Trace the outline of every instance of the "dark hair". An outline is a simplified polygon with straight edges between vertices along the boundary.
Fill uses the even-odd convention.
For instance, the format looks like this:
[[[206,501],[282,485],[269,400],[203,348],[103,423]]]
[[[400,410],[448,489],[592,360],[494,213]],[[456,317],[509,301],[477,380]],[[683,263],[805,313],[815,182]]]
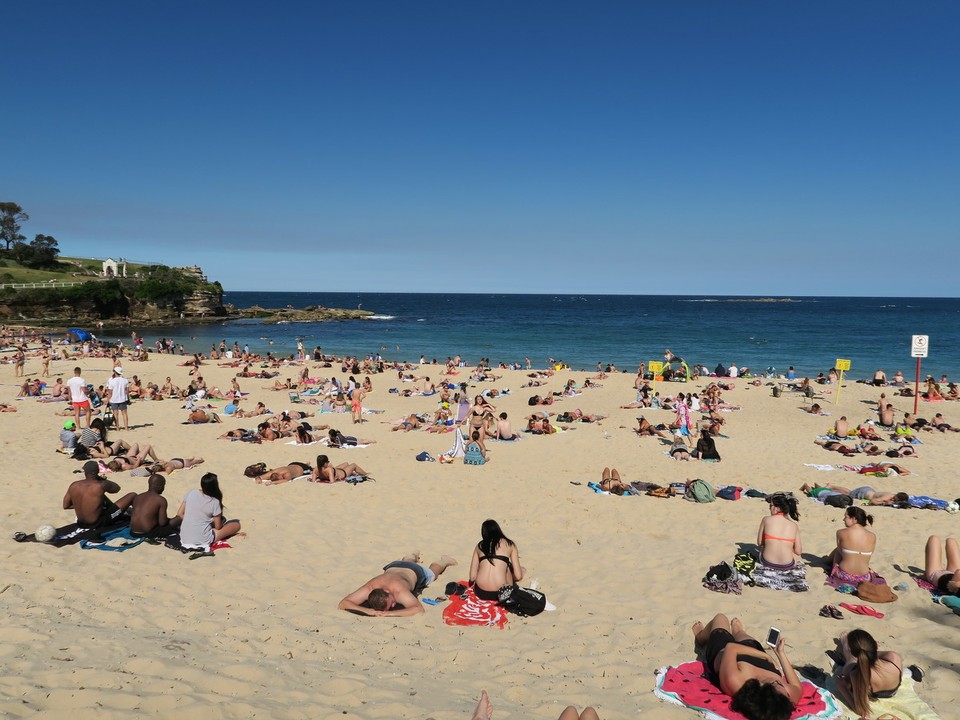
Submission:
[[[875,639],[866,631],[859,629],[854,629],[847,634],[847,643],[851,654],[856,660],[857,667],[850,674],[851,689],[854,709],[858,715],[865,716],[869,713],[869,696],[871,685],[871,672],[878,659],[878,646]]]
[[[372,610],[385,611],[387,608],[388,591],[378,588],[371,591],[368,596],[366,603]]]
[[[896,494],[894,499],[899,502],[909,502],[909,495],[904,492],[900,492]]]
[[[478,441],[480,438],[480,432],[476,430],[475,429],[472,433],[471,438],[474,441]]]
[[[487,556],[491,556],[495,554],[497,548],[501,541],[505,541],[513,547],[514,543],[503,532],[498,523],[492,519],[488,519],[481,525],[481,540],[478,547],[482,555]]]
[[[795,521],[798,521],[800,517],[799,513],[797,500],[793,496],[780,493],[776,493],[767,497],[769,503],[774,506],[777,510],[787,515]]]
[[[154,473],[148,477],[148,489],[161,495],[165,487],[166,480],[164,476]]]
[[[307,429],[303,425],[299,425],[296,429],[297,442],[301,444],[308,444],[312,442],[312,437]]]
[[[499,414],[499,418],[504,420],[508,417],[506,412],[502,412]]]
[[[218,481],[218,477],[215,473],[209,472],[201,476],[200,485],[201,491],[206,495],[214,498],[220,502],[222,507],[223,497]]]
[[[316,467],[319,471],[325,465],[329,463],[329,459],[327,455],[323,454],[316,457]]]
[[[855,506],[849,506],[846,511],[846,515],[855,519],[858,524],[862,526],[871,525],[873,524],[873,516],[866,513],[861,507]]]
[[[105,422],[102,418],[98,417],[93,419],[90,424],[90,427],[97,430],[99,432],[101,440],[105,442],[107,439],[108,430]]]
[[[762,685],[756,678],[751,678],[744,683],[739,691],[734,695],[730,706],[732,710],[741,713],[750,720],[788,720],[793,713],[795,707],[788,697],[780,692],[772,685]]]

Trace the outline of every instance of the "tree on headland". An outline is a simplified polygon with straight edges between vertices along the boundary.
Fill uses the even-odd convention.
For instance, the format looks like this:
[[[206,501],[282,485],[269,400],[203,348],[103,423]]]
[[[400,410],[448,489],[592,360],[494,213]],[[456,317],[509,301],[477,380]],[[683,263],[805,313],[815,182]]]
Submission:
[[[58,264],[59,249],[57,240],[51,236],[37,234],[32,242],[28,244],[21,241],[15,243],[10,253],[14,260],[26,267],[33,268],[55,268]]]
[[[11,202],[0,202],[0,239],[5,243],[5,250],[10,251],[17,242],[21,242],[26,239],[20,232],[20,223],[29,220],[29,217],[18,204]]]

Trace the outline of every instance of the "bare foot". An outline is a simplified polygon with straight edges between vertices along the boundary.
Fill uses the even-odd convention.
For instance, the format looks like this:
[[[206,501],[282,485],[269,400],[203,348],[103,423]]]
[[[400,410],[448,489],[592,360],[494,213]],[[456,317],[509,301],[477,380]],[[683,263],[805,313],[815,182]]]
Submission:
[[[458,561],[452,557],[444,554],[441,558],[441,562],[447,566],[454,566],[458,565]]]
[[[483,690],[479,700],[472,716],[472,720],[490,720],[493,713],[493,708],[486,690]]]
[[[731,620],[731,630],[733,635],[735,636],[743,631],[743,623],[738,617]]]
[[[699,635],[699,633],[703,630],[704,626],[701,621],[698,621],[693,624],[692,629],[693,633],[695,637]]]
[[[421,555],[419,550],[415,550],[402,557],[402,560],[408,562],[420,562]]]

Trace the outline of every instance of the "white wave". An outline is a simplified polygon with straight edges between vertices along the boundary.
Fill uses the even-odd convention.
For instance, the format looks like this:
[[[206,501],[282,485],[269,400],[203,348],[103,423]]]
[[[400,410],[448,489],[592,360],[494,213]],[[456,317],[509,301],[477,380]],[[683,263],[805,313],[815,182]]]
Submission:
[[[375,314],[368,317],[367,319],[372,320],[391,320],[396,318],[396,316],[388,315],[379,315]]]

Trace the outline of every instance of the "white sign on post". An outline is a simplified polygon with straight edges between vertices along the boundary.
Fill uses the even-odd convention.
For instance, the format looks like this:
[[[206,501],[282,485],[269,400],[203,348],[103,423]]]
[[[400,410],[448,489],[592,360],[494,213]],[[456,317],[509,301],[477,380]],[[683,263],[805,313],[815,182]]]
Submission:
[[[920,358],[924,358],[928,357],[928,349],[929,336],[925,335],[913,335],[911,345],[911,357]]]

